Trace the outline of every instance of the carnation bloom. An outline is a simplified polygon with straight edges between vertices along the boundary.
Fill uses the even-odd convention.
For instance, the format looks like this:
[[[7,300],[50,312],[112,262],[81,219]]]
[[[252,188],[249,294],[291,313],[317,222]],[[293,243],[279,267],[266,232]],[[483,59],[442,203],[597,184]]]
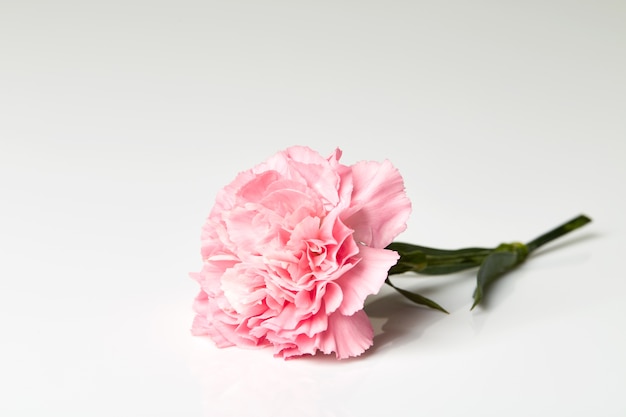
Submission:
[[[410,211],[410,202],[405,193],[402,177],[390,162],[360,162],[348,167],[338,162],[342,153],[338,148],[327,159],[307,147],[296,146],[286,149],[250,170],[240,173],[233,182],[219,192],[215,204],[202,230],[201,252],[203,264],[201,272],[191,274],[201,288],[193,306],[196,314],[192,328],[193,335],[207,335],[219,346],[261,347],[272,346],[276,356],[286,358],[320,352],[333,353],[340,359],[359,355],[373,344],[373,329],[363,309],[366,297],[379,291],[390,269],[398,260],[398,253],[384,248],[405,228]]]

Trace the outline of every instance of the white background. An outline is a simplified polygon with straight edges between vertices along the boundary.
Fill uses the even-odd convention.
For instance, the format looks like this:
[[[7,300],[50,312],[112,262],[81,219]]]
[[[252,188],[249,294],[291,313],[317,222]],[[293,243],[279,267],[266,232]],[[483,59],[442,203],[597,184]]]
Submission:
[[[371,415],[626,416],[626,291],[624,182],[626,178],[626,3],[619,1],[316,1],[1,1],[0,6],[0,414],[8,416],[367,416]],[[493,246],[503,241],[528,240],[580,213],[589,214],[595,222],[530,257],[528,263],[495,286],[484,307],[469,313],[475,271],[440,278],[398,277],[396,283],[434,298],[452,312],[449,316],[411,305],[386,288],[365,307],[376,329],[375,346],[359,359],[337,361],[329,356],[287,361],[274,358],[270,350],[217,349],[209,340],[190,336],[191,306],[198,285],[186,275],[200,268],[199,231],[218,190],[243,170],[294,144],[308,145],[325,155],[340,146],[345,162],[390,159],[402,173],[414,208],[407,231],[397,239],[434,247]]]

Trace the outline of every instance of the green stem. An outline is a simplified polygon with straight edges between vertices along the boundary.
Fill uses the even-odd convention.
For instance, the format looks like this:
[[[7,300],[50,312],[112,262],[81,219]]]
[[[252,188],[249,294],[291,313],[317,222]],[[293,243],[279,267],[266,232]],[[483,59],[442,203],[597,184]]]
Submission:
[[[554,240],[591,222],[590,218],[584,215],[580,215],[525,244],[517,242],[501,244],[495,248],[469,248],[453,250],[443,250],[399,242],[393,242],[386,248],[398,252],[400,257],[397,263],[389,270],[388,275],[401,274],[405,272],[412,272],[428,275],[439,275],[453,273],[478,266],[477,284],[472,309],[481,302],[488,287],[494,282],[526,260],[527,256],[536,249]],[[396,287],[387,278],[386,283],[417,304],[421,304],[441,311],[446,312],[440,305],[418,294]]]
[[[580,215],[538,237],[526,244],[529,252],[533,251],[549,242],[554,240],[591,222],[590,218],[584,215]]]

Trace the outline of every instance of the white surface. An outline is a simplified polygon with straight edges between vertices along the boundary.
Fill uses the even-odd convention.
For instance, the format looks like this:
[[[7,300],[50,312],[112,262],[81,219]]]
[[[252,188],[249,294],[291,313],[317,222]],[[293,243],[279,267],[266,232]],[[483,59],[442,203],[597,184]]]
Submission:
[[[0,414],[10,416],[304,416],[435,415],[440,416],[625,415],[626,365],[626,307],[624,191],[626,144],[626,8],[623,2],[376,2],[131,2],[0,2]],[[292,144],[306,144],[325,154],[341,146],[345,162],[388,158],[402,171],[414,208],[408,230],[398,239],[420,244],[448,248],[530,239],[581,212],[595,218],[592,224],[547,248],[496,286],[485,307],[470,313],[473,273],[435,279],[395,278],[396,282],[435,298],[452,312],[449,316],[412,306],[387,289],[368,301],[367,310],[377,331],[374,347],[361,358],[339,362],[325,357],[288,361],[273,358],[269,350],[216,349],[209,340],[190,337],[191,303],[198,289],[187,273],[200,268],[199,231],[218,190],[241,171]]]

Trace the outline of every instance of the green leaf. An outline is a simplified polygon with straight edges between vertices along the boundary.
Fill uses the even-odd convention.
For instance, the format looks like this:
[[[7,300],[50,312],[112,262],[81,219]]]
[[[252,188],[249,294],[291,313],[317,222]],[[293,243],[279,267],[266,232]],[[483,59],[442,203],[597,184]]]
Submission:
[[[400,274],[406,272],[413,272],[426,275],[440,275],[452,273],[479,266],[484,259],[493,249],[479,248],[468,248],[453,250],[444,250],[431,248],[399,242],[393,242],[385,248],[398,252],[400,258],[397,263],[389,270],[389,275]]]
[[[450,313],[437,303],[419,294],[409,291],[403,289],[396,286],[387,278],[385,282],[405,297],[415,303],[421,305],[440,311],[444,313],[448,314]]]
[[[441,275],[454,273],[479,266],[482,258],[479,260],[459,260],[454,263],[450,262],[446,264],[437,265],[434,261],[419,273],[426,275]]]
[[[453,256],[466,255],[480,251],[490,250],[492,249],[480,248],[466,248],[451,250],[438,249],[422,246],[400,242],[393,242],[385,248],[398,252],[400,255],[415,252],[420,252],[427,255],[438,256]]]
[[[410,271],[420,273],[427,267],[427,260],[426,256],[423,252],[415,251],[413,252],[399,253],[400,258],[396,264],[392,267],[390,269],[388,273],[390,275],[399,274]]]
[[[526,245],[519,243],[502,244],[495,249],[492,253],[485,258],[479,269],[477,276],[477,286],[473,295],[474,301],[471,309],[474,309],[483,299],[486,291],[489,286],[507,272],[514,268],[526,259],[528,252]]]

